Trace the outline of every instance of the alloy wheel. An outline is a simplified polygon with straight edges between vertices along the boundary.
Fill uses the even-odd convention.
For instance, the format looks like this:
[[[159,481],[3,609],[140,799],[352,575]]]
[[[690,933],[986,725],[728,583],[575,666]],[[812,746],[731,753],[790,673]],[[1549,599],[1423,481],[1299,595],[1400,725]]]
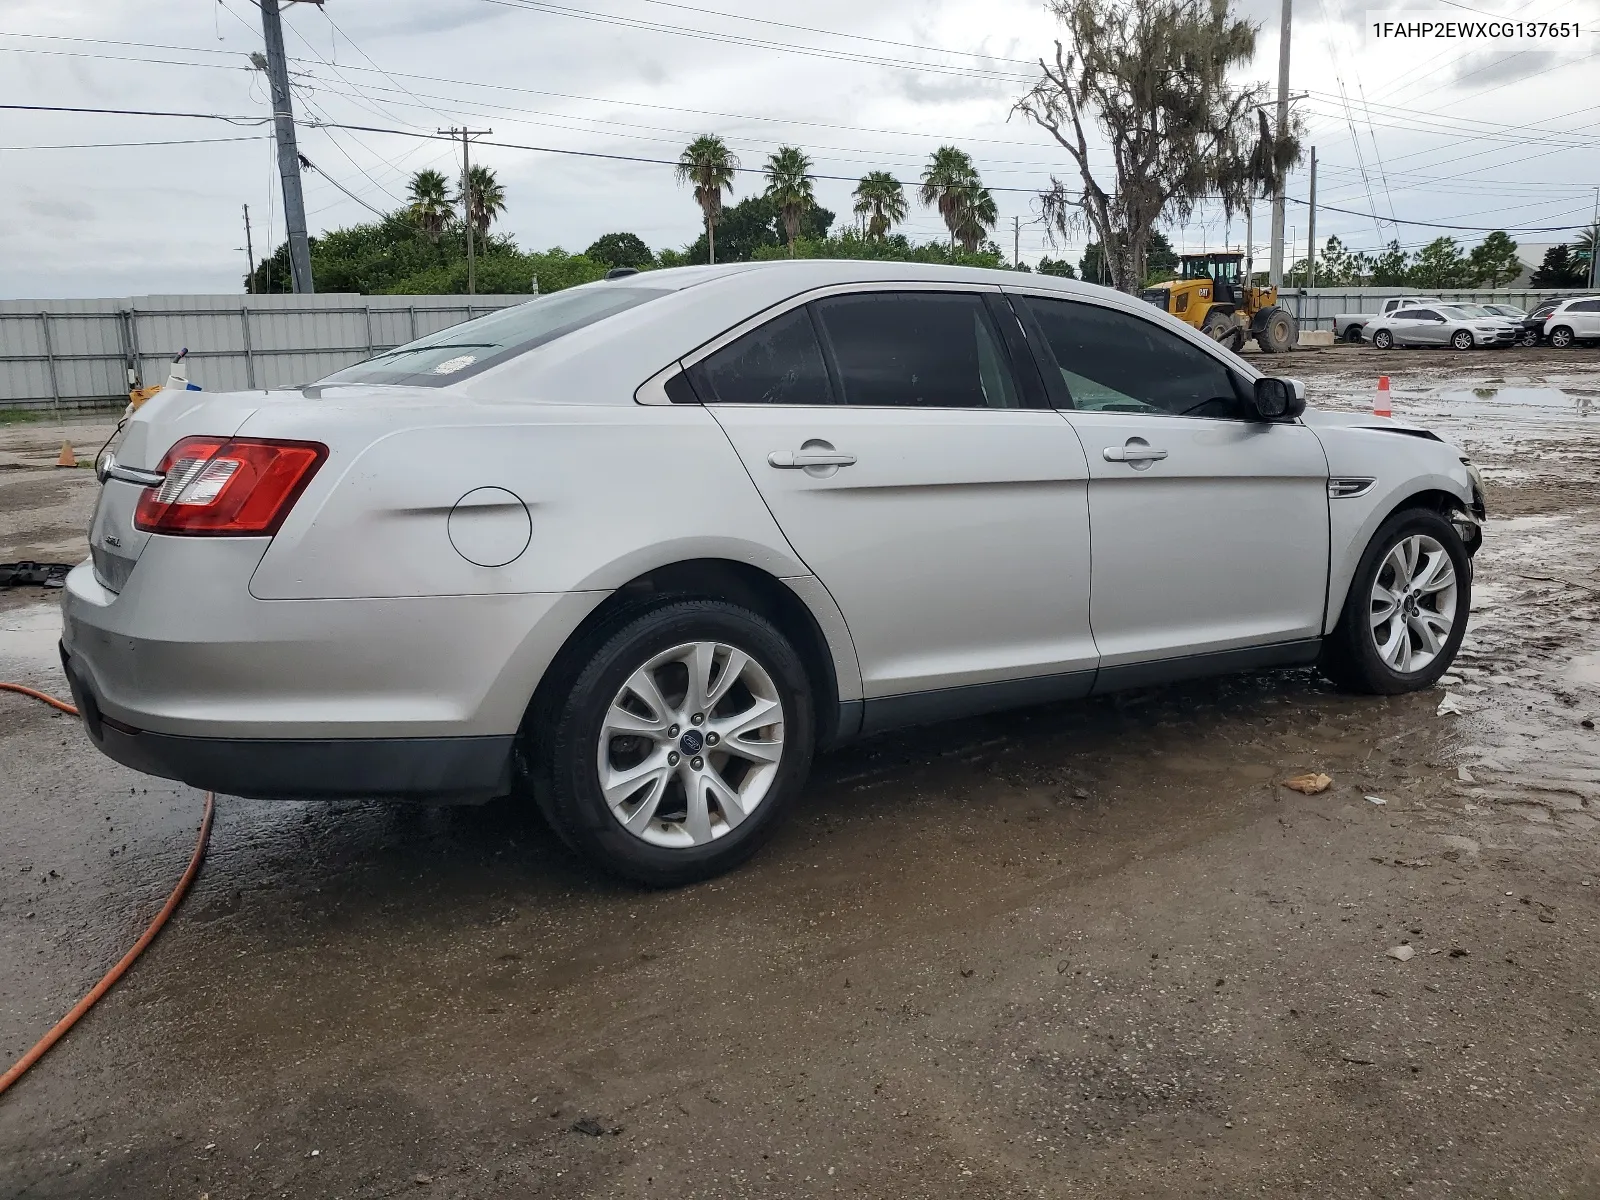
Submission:
[[[1565,349],[1570,347],[1574,340],[1572,332],[1564,327],[1559,327],[1551,332],[1549,339],[1552,346],[1558,349]]]
[[[1473,336],[1465,330],[1461,330],[1452,336],[1452,344],[1454,348],[1460,351],[1470,350],[1473,345]]]
[[[605,712],[598,741],[597,766],[602,793],[614,818],[629,832],[651,844],[673,849],[705,845],[737,828],[765,798],[776,779],[784,751],[784,712],[781,698],[769,672],[751,655],[726,642],[698,641],[679,645],[651,657],[628,677]]]
[[[1375,333],[1373,337],[1373,342],[1376,348],[1388,350],[1393,344],[1393,339],[1392,334],[1385,330],[1380,330]]]
[[[1458,616],[1459,589],[1454,566],[1442,543],[1427,534],[1412,534],[1400,540],[1383,559],[1372,587],[1370,607],[1371,636],[1382,661],[1394,671],[1405,674],[1421,671],[1432,663],[1449,640]]]

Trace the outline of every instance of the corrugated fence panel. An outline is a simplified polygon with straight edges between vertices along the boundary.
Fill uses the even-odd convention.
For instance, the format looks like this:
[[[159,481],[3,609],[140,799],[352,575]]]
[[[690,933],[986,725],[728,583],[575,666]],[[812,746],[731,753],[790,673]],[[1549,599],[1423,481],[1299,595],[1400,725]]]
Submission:
[[[529,300],[523,296],[448,296],[361,296],[350,293],[311,296],[165,295],[124,298],[0,301],[0,407],[74,410],[115,406],[125,402],[130,362],[146,386],[164,381],[171,358],[185,347],[189,350],[188,378],[208,390],[240,390],[309,382],[371,355],[484,314]]]

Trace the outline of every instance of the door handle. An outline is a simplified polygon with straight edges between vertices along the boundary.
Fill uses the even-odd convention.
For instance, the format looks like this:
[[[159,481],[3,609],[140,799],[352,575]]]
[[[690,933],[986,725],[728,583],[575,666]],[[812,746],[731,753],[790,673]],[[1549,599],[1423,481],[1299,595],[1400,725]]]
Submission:
[[[1168,456],[1168,451],[1150,447],[1138,439],[1131,439],[1124,447],[1106,447],[1103,451],[1104,461],[1136,464],[1165,460]]]
[[[798,452],[792,451],[774,451],[768,455],[769,466],[779,469],[802,469],[818,467],[840,467],[854,465],[857,460],[853,455],[831,451],[802,450]]]

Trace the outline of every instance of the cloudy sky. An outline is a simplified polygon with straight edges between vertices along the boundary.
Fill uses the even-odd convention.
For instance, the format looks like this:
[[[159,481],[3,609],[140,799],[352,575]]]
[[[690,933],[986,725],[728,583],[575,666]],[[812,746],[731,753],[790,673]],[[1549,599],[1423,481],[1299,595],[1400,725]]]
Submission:
[[[751,168],[781,142],[803,146],[817,166],[819,200],[848,220],[850,179],[883,168],[911,181],[936,145],[951,141],[972,152],[1000,205],[999,241],[1010,251],[1015,216],[1024,259],[1050,253],[1030,198],[1055,172],[1074,185],[1071,162],[1042,132],[1007,114],[1054,37],[1055,21],[1038,0],[813,0],[805,6],[758,0],[329,0],[285,10],[297,117],[368,130],[303,129],[300,150],[319,168],[304,184],[313,234],[397,207],[412,171],[458,169],[451,144],[414,136],[465,123],[494,132],[474,155],[494,168],[509,194],[504,226],[524,247],[581,249],[605,231],[632,230],[653,246],[682,246],[698,233],[698,210],[665,165],[542,152],[516,145],[670,161],[694,134],[718,132]],[[1319,154],[1319,231],[1369,249],[1393,237],[1415,247],[1444,231],[1394,221],[1510,228],[1525,248],[1561,239],[1538,229],[1587,221],[1600,179],[1600,34],[1567,54],[1371,45],[1356,0],[1296,0],[1291,81]],[[0,298],[240,291],[244,266],[242,205],[250,205],[257,257],[284,237],[269,127],[248,121],[0,110]],[[262,46],[255,0],[0,0],[0,104],[155,110],[255,119],[270,111],[264,79],[247,57]],[[1600,0],[1477,0],[1473,8],[1600,24]],[[1278,2],[1240,0],[1243,13],[1264,24],[1254,65],[1240,80],[1276,78]],[[1170,236],[1191,250],[1242,242],[1243,225],[1204,211]],[[920,239],[943,232],[935,212],[915,208],[905,231]],[[1291,204],[1288,224],[1303,244],[1305,207]],[[1267,204],[1255,221],[1256,246],[1266,245]],[[741,177],[739,196],[759,188],[755,175]],[[1306,197],[1303,167],[1289,191]]]

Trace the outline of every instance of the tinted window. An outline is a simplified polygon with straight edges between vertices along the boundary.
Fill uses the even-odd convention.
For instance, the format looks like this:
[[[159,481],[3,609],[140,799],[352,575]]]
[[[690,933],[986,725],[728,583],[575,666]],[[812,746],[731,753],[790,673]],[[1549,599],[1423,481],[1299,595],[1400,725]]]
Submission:
[[[1405,310],[1398,315],[1398,319],[1419,321],[1424,320],[1435,320],[1440,319],[1438,314],[1431,309],[1415,309]]]
[[[845,402],[856,406],[967,407],[1015,408],[1020,407],[1008,357],[981,297],[969,293],[857,293],[818,300],[813,307],[834,355]]]
[[[1091,411],[1147,412],[1218,418],[1248,419],[1252,416],[1229,369],[1222,362],[1159,325],[1122,312],[1085,303],[1031,298],[1027,299],[1076,409]]]
[[[1571,305],[1569,311],[1580,312],[1600,312],[1600,301],[1591,300],[1577,302]]]
[[[708,403],[810,405],[833,403],[833,398],[826,369],[812,322],[805,308],[797,308],[764,324],[712,354],[691,369],[691,379],[701,399]]]
[[[452,383],[577,330],[666,294],[666,290],[598,284],[562,291],[458,324],[334,373],[319,382],[327,384],[401,384],[417,386],[441,386]]]

